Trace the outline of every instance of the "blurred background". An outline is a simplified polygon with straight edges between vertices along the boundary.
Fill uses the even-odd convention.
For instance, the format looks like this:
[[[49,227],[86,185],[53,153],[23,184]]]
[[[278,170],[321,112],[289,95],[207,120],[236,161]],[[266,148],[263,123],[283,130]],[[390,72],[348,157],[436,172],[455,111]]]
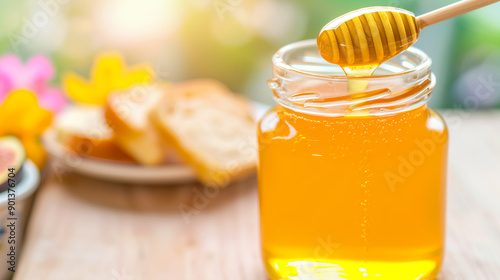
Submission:
[[[87,76],[95,54],[101,51],[116,50],[123,53],[129,64],[145,61],[154,65],[158,78],[171,81],[205,77],[218,79],[227,84],[233,91],[241,93],[254,100],[269,103],[273,102],[265,81],[271,77],[271,56],[279,47],[298,40],[315,38],[322,26],[332,19],[349,11],[368,6],[393,6],[408,9],[418,15],[453,2],[449,0],[436,1],[432,0],[313,0],[306,1],[290,0],[69,0],[0,0],[0,54],[13,52],[24,58],[40,53],[49,55],[57,66],[58,80],[63,72],[71,70]],[[430,104],[437,108],[458,108],[471,107],[475,109],[500,108],[500,6],[498,4],[425,29],[416,45],[432,56],[434,72],[439,80]],[[474,103],[467,102],[467,97],[476,94],[483,88],[492,93]]]

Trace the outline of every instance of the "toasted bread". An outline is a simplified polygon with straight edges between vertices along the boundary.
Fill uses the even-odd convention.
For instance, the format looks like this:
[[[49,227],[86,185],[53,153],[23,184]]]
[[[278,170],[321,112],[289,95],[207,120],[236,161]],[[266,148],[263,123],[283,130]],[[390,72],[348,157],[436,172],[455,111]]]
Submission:
[[[119,148],[114,139],[114,133],[107,124],[104,117],[104,109],[102,106],[84,105],[75,105],[68,107],[57,116],[53,126],[56,132],[58,141],[68,149],[81,155],[110,160],[133,162],[133,159],[126,154]]]
[[[168,91],[165,96],[151,114],[151,118],[162,135],[179,153],[185,161],[194,167],[201,182],[206,185],[216,187],[223,187],[233,180],[245,177],[255,170],[257,158],[256,139],[256,124],[252,116],[248,102],[230,92],[224,85],[212,80],[196,80],[178,84]]]
[[[124,151],[138,162],[145,165],[157,165],[165,162],[165,156],[167,147],[155,128],[152,124],[149,118],[149,114],[163,96],[167,85],[138,85],[126,90],[113,92],[108,97],[105,113],[106,120],[109,126],[113,129],[117,143]]]

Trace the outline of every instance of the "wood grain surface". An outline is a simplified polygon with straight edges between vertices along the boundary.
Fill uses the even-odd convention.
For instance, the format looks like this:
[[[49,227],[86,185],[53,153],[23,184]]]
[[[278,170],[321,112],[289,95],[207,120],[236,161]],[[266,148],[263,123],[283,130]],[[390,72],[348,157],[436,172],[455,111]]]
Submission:
[[[97,180],[69,173],[57,177],[52,170],[37,195],[18,269],[13,280],[75,280],[92,279],[115,280],[145,280],[168,279],[177,280],[206,279],[255,280],[266,279],[259,253],[258,212],[257,184],[255,177],[219,191],[210,190],[197,185],[169,186],[122,185]],[[447,220],[447,246],[444,266],[439,280],[500,280],[500,113],[443,112],[449,126],[451,135],[449,165]]]

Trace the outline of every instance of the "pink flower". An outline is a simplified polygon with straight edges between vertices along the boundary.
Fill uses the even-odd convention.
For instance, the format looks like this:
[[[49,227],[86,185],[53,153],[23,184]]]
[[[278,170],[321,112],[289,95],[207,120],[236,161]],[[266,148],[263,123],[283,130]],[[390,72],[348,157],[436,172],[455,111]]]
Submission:
[[[59,88],[52,87],[48,84],[54,77],[55,71],[51,62],[46,56],[38,55],[32,56],[24,65],[18,56],[11,54],[7,54],[0,57],[0,103],[4,100],[9,93],[17,89],[26,89],[36,93],[39,102],[42,107],[54,112],[59,112],[65,106],[66,102],[63,94]]]

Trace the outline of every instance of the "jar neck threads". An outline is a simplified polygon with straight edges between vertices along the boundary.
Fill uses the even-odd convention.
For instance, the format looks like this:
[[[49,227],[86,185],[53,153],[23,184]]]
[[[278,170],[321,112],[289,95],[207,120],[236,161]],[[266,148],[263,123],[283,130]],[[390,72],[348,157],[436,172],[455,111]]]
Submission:
[[[425,53],[413,47],[381,65],[372,76],[347,78],[339,67],[323,60],[319,54],[314,40],[307,40],[288,45],[279,50],[273,57],[273,77],[268,83],[276,100],[281,105],[296,110],[311,114],[332,115],[340,116],[345,115],[373,115],[390,114],[409,110],[425,104],[429,99],[436,80],[431,71],[431,60]]]

